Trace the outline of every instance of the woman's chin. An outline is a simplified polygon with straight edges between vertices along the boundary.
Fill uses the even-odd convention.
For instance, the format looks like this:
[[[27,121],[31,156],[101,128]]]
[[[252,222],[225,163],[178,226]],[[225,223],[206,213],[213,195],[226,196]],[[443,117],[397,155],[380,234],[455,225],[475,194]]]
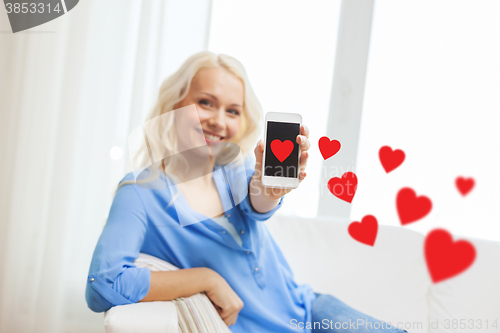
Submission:
[[[228,142],[223,140],[219,141],[207,141],[207,144],[210,148],[211,153],[213,156],[217,156],[220,152],[222,152],[224,148],[228,145]]]
[[[216,141],[206,140],[208,146],[209,145],[211,147],[220,147],[226,144],[228,142],[224,140]]]

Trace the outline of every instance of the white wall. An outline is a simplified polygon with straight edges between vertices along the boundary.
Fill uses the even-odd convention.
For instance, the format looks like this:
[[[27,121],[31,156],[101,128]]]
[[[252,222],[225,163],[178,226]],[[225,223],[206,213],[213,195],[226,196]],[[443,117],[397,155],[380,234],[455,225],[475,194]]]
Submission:
[[[431,228],[442,227],[456,235],[500,241],[500,191],[499,155],[500,147],[500,31],[499,27],[500,5],[497,1],[418,1],[387,0],[377,2],[375,8],[358,158],[358,190],[353,203],[352,219],[357,220],[367,214],[374,214],[381,224],[400,225],[395,208],[396,191],[405,186],[413,187],[419,195],[428,195],[433,203],[432,211],[426,218],[404,227],[427,233]],[[401,167],[387,175],[378,160],[378,150],[385,145],[405,150],[406,159]],[[455,181],[458,176],[473,177],[476,182],[475,188],[465,198],[456,190]]]

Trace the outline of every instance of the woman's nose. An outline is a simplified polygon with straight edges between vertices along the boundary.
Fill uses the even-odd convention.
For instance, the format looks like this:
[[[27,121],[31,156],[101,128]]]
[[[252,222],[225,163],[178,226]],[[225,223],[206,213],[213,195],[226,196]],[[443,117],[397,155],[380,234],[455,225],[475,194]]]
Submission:
[[[225,113],[223,109],[218,109],[217,111],[213,113],[211,118],[209,120],[209,125],[213,127],[214,129],[221,130],[225,128]]]

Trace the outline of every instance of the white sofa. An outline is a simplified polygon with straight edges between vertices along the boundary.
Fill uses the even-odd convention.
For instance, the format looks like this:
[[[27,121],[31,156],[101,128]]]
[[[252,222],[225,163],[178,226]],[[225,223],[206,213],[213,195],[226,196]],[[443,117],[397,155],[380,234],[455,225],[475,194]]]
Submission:
[[[431,282],[424,259],[423,250],[424,235],[401,227],[380,226],[375,246],[371,247],[354,241],[347,232],[348,224],[329,220],[274,217],[266,223],[294,271],[297,283],[310,283],[316,292],[331,294],[357,309],[383,321],[402,326],[410,332],[454,332],[500,332],[500,243],[473,239],[469,239],[475,246],[477,254],[474,264],[465,272],[454,278],[435,284]],[[169,302],[154,302],[150,304],[142,303],[112,308],[105,315],[105,329],[107,333],[148,332],[177,332],[175,306]],[[169,312],[168,316],[156,314]],[[496,323],[498,328],[492,327]]]

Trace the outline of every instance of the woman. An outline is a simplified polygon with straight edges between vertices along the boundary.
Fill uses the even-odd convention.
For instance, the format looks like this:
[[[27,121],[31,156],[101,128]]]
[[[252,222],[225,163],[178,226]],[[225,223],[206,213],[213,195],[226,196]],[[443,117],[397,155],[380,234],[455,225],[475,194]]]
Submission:
[[[170,300],[203,292],[211,299],[225,323],[235,332],[312,332],[307,322],[329,322],[328,331],[337,331],[334,324],[361,319],[372,322],[376,320],[350,308],[332,296],[315,294],[308,285],[297,285],[288,264],[263,223],[280,207],[283,196],[290,190],[265,188],[260,184],[264,143],[261,139],[254,148],[255,162],[235,158],[250,155],[261,125],[262,111],[242,65],[232,57],[202,51],[187,59],[180,69],[162,84],[157,103],[144,127],[147,138],[145,153],[135,165],[150,166],[129,174],[121,182],[114,199],[107,222],[95,249],[89,273],[86,294],[87,303],[94,312],[103,312],[113,306],[138,302]],[[133,261],[141,252],[160,258],[180,268],[176,271],[152,272],[145,268],[134,267]],[[299,180],[304,180],[309,146],[309,130],[302,125],[297,141],[301,148]],[[401,332],[401,330],[384,328],[383,332]],[[365,332],[364,327],[358,327],[355,332]],[[314,332],[321,331],[317,323]]]

